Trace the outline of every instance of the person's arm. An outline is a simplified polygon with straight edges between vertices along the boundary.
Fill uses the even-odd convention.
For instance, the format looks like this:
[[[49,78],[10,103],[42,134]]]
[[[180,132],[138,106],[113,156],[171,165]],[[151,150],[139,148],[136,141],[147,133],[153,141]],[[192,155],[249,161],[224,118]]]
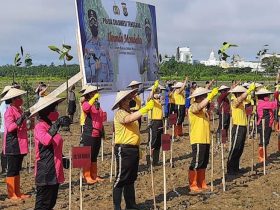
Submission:
[[[47,131],[42,125],[37,125],[35,130],[36,134],[35,132],[36,137],[40,142],[42,144],[45,146],[50,145],[53,139],[53,137],[48,133],[48,129]]]
[[[233,107],[236,108],[246,99],[249,94],[251,94],[251,92],[255,90],[256,87],[254,83],[252,83],[249,87],[247,91],[245,92],[235,100],[233,102]]]
[[[195,106],[191,106],[190,109],[191,112],[194,113],[198,113],[209,104],[218,93],[218,88],[214,88],[208,95],[207,97]]]
[[[187,75],[186,77],[182,87],[178,90],[178,93],[182,93],[185,89],[188,79]]]
[[[49,86],[45,86],[47,87],[45,88],[39,92],[39,95],[40,97],[43,96],[43,95],[46,91]]]
[[[5,112],[4,117],[5,115],[5,126],[8,132],[10,132],[15,131],[18,127],[17,123],[16,125],[16,120],[15,120],[13,115],[12,114],[10,109],[9,109]]]
[[[206,85],[205,89],[206,87],[206,89],[210,89],[213,84],[215,81],[213,78],[210,83]]]

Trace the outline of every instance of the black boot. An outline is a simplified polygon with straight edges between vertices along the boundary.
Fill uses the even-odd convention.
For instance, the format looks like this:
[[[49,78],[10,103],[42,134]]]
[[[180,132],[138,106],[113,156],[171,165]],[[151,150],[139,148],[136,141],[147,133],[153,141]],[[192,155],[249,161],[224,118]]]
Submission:
[[[122,195],[123,187],[114,187],[113,190],[113,200],[114,210],[121,210],[121,205]]]
[[[0,173],[5,174],[6,174],[7,170],[7,159],[6,155],[3,154],[3,151],[1,154],[1,164],[2,172]]]
[[[124,197],[126,204],[126,210],[140,210],[140,209],[137,205],[135,199],[135,193],[134,182],[133,184],[127,185],[124,186]]]
[[[155,166],[159,165],[159,161],[160,149],[154,149],[153,152],[153,165]]]

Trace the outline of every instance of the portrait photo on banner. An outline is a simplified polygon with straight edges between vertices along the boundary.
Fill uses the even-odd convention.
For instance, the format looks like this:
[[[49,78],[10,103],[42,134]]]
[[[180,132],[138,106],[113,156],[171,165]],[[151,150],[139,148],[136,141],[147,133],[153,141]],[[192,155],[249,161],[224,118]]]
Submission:
[[[133,80],[141,81],[145,84],[157,80],[159,67],[158,62],[158,49],[155,6],[137,2],[129,1],[85,0],[76,0],[79,27],[80,41],[82,48],[82,55],[84,83],[102,86],[113,91],[123,89]]]

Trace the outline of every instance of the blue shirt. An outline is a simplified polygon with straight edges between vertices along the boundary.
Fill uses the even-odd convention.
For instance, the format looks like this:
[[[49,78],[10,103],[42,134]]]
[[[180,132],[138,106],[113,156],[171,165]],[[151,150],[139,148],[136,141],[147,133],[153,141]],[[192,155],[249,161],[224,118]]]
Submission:
[[[189,108],[191,104],[191,100],[189,99],[190,93],[190,87],[188,86],[185,91],[186,98],[185,101],[186,99],[185,103],[185,107],[188,108]]]
[[[4,133],[4,115],[6,111],[9,106],[9,104],[6,104],[5,101],[3,101],[0,106],[0,132],[3,133]]]

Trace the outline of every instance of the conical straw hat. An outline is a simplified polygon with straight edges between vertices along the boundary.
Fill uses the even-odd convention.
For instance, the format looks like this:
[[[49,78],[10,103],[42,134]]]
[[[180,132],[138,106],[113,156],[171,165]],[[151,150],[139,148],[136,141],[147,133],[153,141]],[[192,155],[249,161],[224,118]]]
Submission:
[[[116,97],[115,102],[112,108],[112,110],[116,109],[119,103],[124,99],[131,94],[135,94],[138,90],[136,89],[132,89],[134,90],[125,90],[118,92]]]
[[[12,87],[13,89],[13,86],[5,86],[1,94],[0,95],[2,98],[4,94],[8,92]]]
[[[255,83],[256,88],[263,87],[263,84],[257,83]]]
[[[58,98],[50,95],[50,96],[41,97],[36,104],[35,104],[30,108],[31,116],[35,115],[36,114],[40,111],[52,104],[56,103],[58,104],[65,100],[65,98]]]
[[[202,87],[198,87],[198,89],[197,87],[189,98],[193,98],[198,96],[206,94],[212,91],[210,90]]]
[[[83,93],[89,85],[85,85],[83,87],[82,85],[82,89],[78,92],[80,93]]]
[[[231,88],[225,85],[221,85],[223,86],[220,86],[219,90],[218,88],[219,91],[227,89],[229,89]]]
[[[246,82],[242,84],[242,87],[248,87],[250,84]]]
[[[239,85],[237,86],[228,92],[233,93],[243,93],[247,91],[247,89],[246,88]]]
[[[178,83],[174,83],[176,84],[171,87],[175,88],[180,88],[184,85],[183,84],[182,82],[176,82]]]
[[[131,81],[131,83],[126,87],[128,88],[132,86],[139,85],[143,84],[141,83],[143,82],[139,82],[134,80],[135,81]]]
[[[82,96],[84,96],[92,92],[103,90],[103,88],[98,88],[100,87],[90,85],[90,86],[87,87],[83,93]]]
[[[158,88],[160,88],[160,90],[165,90],[167,89],[163,86],[159,84]],[[154,85],[150,87],[146,90],[152,90],[154,86]]]
[[[264,88],[262,88],[255,93],[257,95],[263,95],[272,94],[274,93]]]
[[[11,88],[1,100],[1,101],[5,101],[19,96],[23,95],[27,93],[26,91],[15,88]]]

